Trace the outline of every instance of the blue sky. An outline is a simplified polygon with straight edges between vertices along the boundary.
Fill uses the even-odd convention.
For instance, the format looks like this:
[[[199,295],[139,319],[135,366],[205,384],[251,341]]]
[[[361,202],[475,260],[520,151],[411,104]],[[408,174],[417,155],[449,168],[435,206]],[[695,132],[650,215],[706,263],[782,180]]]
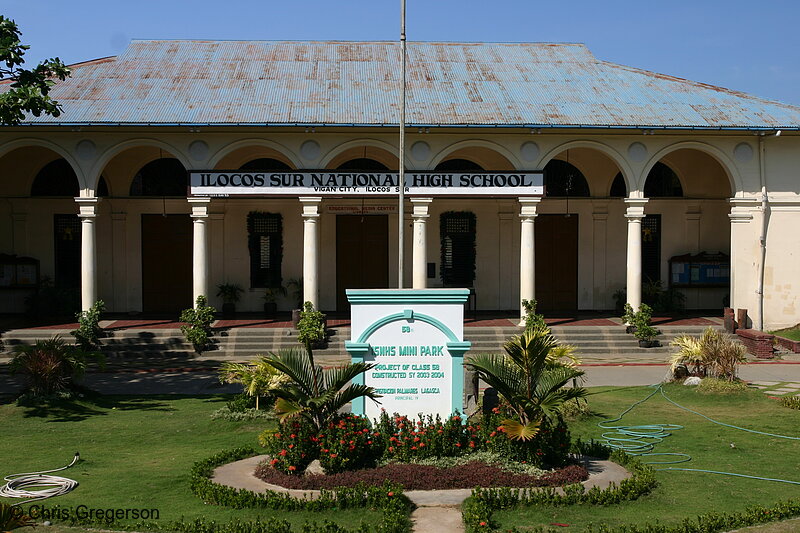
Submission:
[[[533,41],[585,43],[599,59],[729,88],[800,106],[800,43],[797,36],[800,25],[800,3],[796,0],[679,0],[667,1],[645,0],[559,0],[547,2],[536,0],[408,0],[408,40],[505,42]],[[54,55],[70,63],[121,53],[130,39],[397,40],[399,33],[399,0],[258,0],[103,0],[1,0],[0,14],[15,19],[23,32],[23,42],[32,46],[26,57],[30,64]]]

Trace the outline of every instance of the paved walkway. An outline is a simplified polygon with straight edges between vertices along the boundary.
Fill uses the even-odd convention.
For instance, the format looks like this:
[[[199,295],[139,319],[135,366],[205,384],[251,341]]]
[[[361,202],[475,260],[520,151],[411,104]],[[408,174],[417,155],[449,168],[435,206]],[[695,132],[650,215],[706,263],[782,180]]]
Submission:
[[[241,392],[241,386],[220,384],[216,372],[195,371],[191,372],[147,372],[95,373],[87,374],[84,380],[86,386],[103,394],[135,395],[144,394],[185,394],[189,395],[231,393]],[[604,364],[583,366],[587,377],[586,386],[643,386],[663,382],[667,375],[668,367],[663,364],[624,365]],[[754,363],[742,365],[739,371],[740,377],[771,396],[800,395],[800,364],[775,363]],[[0,393],[12,394],[22,389],[22,378],[0,373]]]
[[[471,495],[472,489],[452,489],[448,490],[428,490],[406,491],[406,495],[417,507],[411,515],[415,533],[429,533],[460,532],[464,531],[460,508],[461,503]],[[254,475],[255,467],[270,456],[262,455],[241,460],[216,468],[212,477],[214,482],[235,488],[259,492],[272,491],[286,493],[294,497],[313,499],[319,497],[320,491],[314,490],[300,490],[288,489],[262,481]],[[595,487],[604,488],[630,477],[630,473],[616,463],[592,458],[584,458],[583,464],[589,472],[589,478],[582,484],[588,489]]]

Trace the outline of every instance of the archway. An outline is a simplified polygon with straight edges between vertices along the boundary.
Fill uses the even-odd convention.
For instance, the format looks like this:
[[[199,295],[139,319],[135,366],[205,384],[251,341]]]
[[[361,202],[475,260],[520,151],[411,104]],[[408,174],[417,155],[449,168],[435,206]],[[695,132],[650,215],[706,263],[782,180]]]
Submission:
[[[730,262],[729,199],[732,195],[730,174],[716,157],[695,147],[678,147],[674,150],[661,153],[657,160],[651,162],[642,189],[645,197],[649,198],[642,223],[642,300],[662,312],[676,312],[683,308],[707,310],[717,313],[729,302]],[[712,261],[714,266],[709,266],[708,261]]]

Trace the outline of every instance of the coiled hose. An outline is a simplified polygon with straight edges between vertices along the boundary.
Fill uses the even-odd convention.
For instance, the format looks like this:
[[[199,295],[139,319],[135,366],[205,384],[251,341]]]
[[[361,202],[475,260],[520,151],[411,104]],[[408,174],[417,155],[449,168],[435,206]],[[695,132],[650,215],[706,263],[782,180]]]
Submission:
[[[764,432],[720,422],[698,412],[681,405],[669,398],[664,391],[662,384],[651,386],[655,389],[645,398],[634,403],[615,418],[599,422],[597,426],[608,431],[602,433],[603,443],[613,449],[623,451],[632,456],[673,458],[669,460],[646,461],[646,464],[659,465],[665,465],[683,463],[693,459],[690,455],[683,453],[659,453],[653,452],[655,446],[684,426],[673,424],[654,424],[629,426],[625,425],[611,425],[621,420],[628,413],[660,392],[663,398],[670,403],[681,409],[701,417],[716,425],[760,435],[790,440],[800,440],[800,437],[789,436]],[[787,480],[726,472],[698,469],[671,467],[654,468],[659,471],[676,471],[697,472],[731,476],[766,481],[780,482],[789,484],[800,485],[800,482]]]
[[[78,482],[71,479],[59,476],[47,475],[53,473],[68,469],[80,460],[80,455],[77,451],[71,463],[58,469],[36,472],[12,474],[3,478],[7,483],[0,488],[0,497],[13,498],[22,498],[26,500],[15,503],[11,507],[66,494],[78,487]]]

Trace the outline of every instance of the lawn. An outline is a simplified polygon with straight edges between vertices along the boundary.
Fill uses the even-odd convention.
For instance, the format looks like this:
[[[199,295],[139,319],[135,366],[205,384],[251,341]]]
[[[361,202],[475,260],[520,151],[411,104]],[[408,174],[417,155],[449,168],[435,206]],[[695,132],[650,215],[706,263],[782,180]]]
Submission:
[[[234,422],[210,419],[209,415],[224,404],[226,397],[147,396],[139,398],[127,397],[99,397],[90,401],[62,402],[41,408],[24,408],[6,402],[0,406],[0,425],[4,437],[0,442],[0,477],[13,473],[52,469],[68,464],[76,451],[80,451],[82,461],[62,474],[79,482],[80,486],[70,494],[43,502],[47,508],[57,505],[69,508],[85,505],[92,508],[155,508],[159,510],[159,523],[167,523],[182,518],[208,517],[223,523],[235,518],[243,520],[275,516],[295,524],[311,521],[330,520],[343,525],[355,526],[362,522],[373,523],[379,520],[381,512],[360,509],[319,512],[287,512],[252,509],[238,510],[207,506],[189,491],[189,470],[194,462],[236,446],[257,446],[256,436],[269,422]]]
[[[796,327],[780,330],[772,331],[769,333],[779,336],[793,340],[800,341],[800,326],[794,326]]]
[[[570,530],[579,530],[589,523],[614,525],[656,522],[673,525],[685,518],[713,511],[722,512],[740,511],[750,504],[771,505],[781,500],[800,497],[800,485],[795,485],[695,472],[662,471],[655,473],[659,485],[651,494],[629,503],[604,507],[585,505],[562,507],[545,506],[518,508],[495,513],[493,517],[502,528],[544,526],[556,523],[570,524]],[[684,425],[656,447],[656,452],[678,452],[692,455],[692,460],[675,467],[694,468],[800,481],[800,442],[748,433],[716,425],[698,416],[681,410],[657,395],[626,415],[619,424],[633,425],[662,423]],[[800,437],[800,412],[782,407],[759,392],[751,391],[733,395],[704,395],[687,386],[665,386],[669,398],[719,421],[771,433]],[[599,421],[616,416],[633,403],[644,398],[651,389],[632,387],[592,389],[589,401],[594,415],[571,425],[573,436],[598,439],[602,431],[596,426]]]

